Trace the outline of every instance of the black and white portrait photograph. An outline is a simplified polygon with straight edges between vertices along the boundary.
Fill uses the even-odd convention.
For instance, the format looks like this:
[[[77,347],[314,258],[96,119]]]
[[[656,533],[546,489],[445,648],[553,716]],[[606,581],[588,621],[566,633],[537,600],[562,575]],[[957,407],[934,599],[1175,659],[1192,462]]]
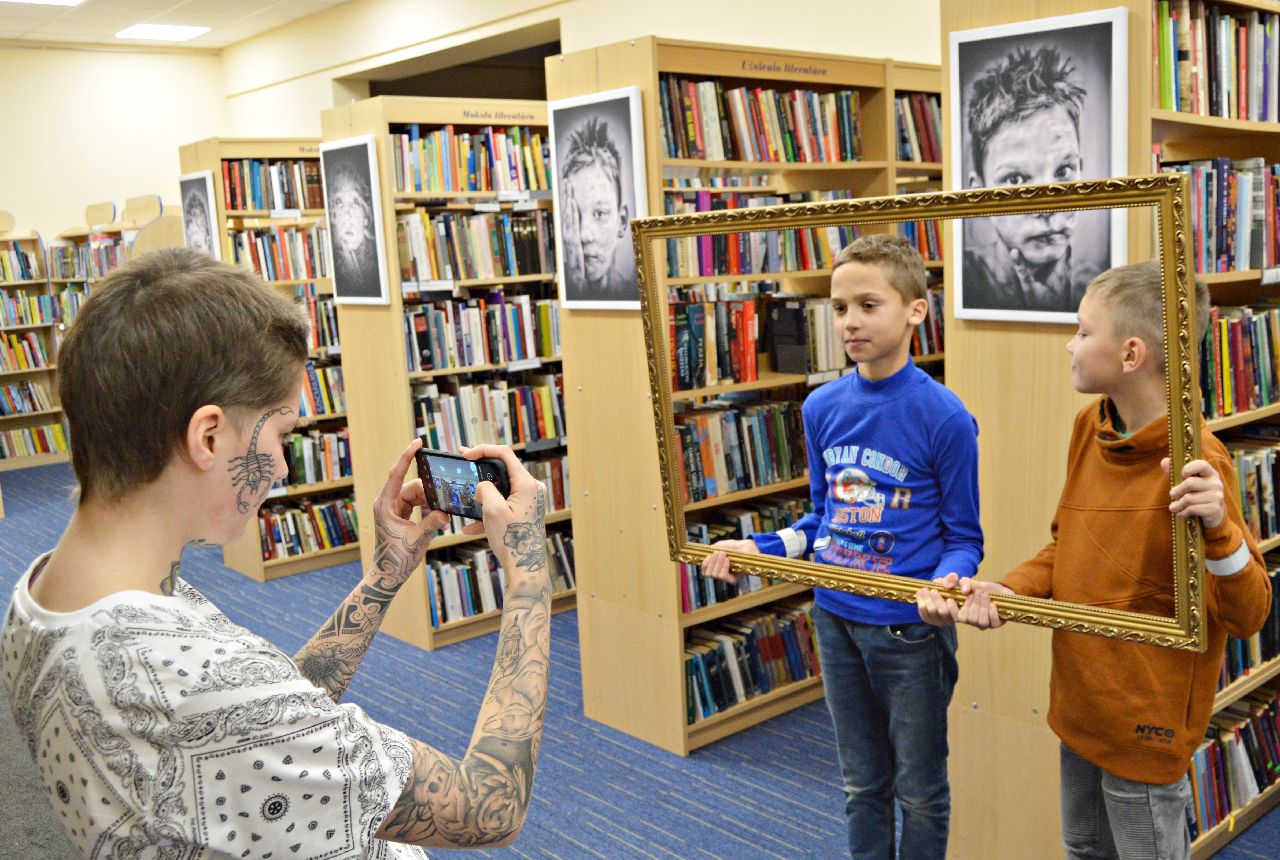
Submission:
[[[183,224],[186,247],[205,253],[217,260],[222,259],[218,232],[215,223],[216,214],[212,172],[207,170],[181,176],[179,180]]]
[[[320,144],[321,168],[333,264],[335,302],[339,304],[388,304],[389,300],[383,236],[375,138],[371,134]]]
[[[951,33],[950,41],[951,107],[950,153],[954,183],[967,189],[1049,184],[1127,175],[1127,30],[1125,9],[1111,9]],[[1086,284],[1103,270],[1126,262],[1125,213],[1121,210],[1012,215],[959,221],[954,230],[956,317],[971,319],[1073,323]]]
[[[629,223],[631,219],[647,216],[640,89],[636,86],[549,102],[552,168],[556,198],[557,256],[561,303],[566,308],[639,309],[635,259]]]

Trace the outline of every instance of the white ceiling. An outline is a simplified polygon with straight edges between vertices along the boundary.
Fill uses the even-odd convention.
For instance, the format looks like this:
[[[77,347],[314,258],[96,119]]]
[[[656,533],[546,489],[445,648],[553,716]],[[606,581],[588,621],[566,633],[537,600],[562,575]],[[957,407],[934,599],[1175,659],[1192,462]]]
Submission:
[[[210,49],[223,47],[340,4],[346,0],[87,0],[77,7],[39,5],[28,3],[0,2],[0,38],[39,42],[71,42],[111,45],[163,45]],[[137,23],[209,26],[212,31],[183,43],[159,42],[114,38],[116,32]]]

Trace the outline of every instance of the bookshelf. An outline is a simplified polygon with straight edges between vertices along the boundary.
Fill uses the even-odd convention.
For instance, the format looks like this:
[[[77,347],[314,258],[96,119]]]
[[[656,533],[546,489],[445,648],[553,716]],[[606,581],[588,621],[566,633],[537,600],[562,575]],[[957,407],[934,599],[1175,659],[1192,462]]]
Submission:
[[[679,756],[823,696],[822,681],[812,677],[786,684],[688,724],[683,658],[689,630],[745,611],[769,611],[810,593],[806,588],[777,584],[684,613],[677,567],[668,556],[642,328],[638,313],[574,310],[563,313],[566,407],[574,438],[578,480],[574,493],[579,568],[578,601],[585,714]],[[648,37],[552,57],[546,60],[548,98],[560,99],[634,84],[642,89],[649,212],[666,212],[672,196],[688,201],[701,191],[704,204],[724,195],[785,196],[794,192],[840,192],[859,197],[935,187],[941,180],[941,164],[898,159],[894,107],[897,94],[939,92],[938,67]],[[671,87],[669,78],[719,82],[724,91],[743,86],[811,90],[822,95],[848,90],[858,94],[861,149],[859,160],[808,162],[725,160],[673,157],[664,144],[663,87]],[[732,391],[760,391],[794,400],[807,393],[807,375],[775,373],[761,353],[757,380],[679,390],[672,395],[681,401]],[[769,495],[806,496],[807,480],[801,478],[689,504],[690,521]],[[826,297],[830,269],[816,268],[773,275],[789,293]],[[667,286],[766,280],[765,275],[689,275],[682,270]],[[889,232],[892,226],[873,226],[865,230]]]
[[[62,231],[48,247],[50,284],[60,310],[59,321],[63,329],[73,321],[81,303],[91,294],[93,285],[121,264],[138,255],[157,248],[181,246],[184,242],[180,216],[167,207],[157,194],[127,198],[118,219],[116,205],[111,202],[89,204],[85,210],[85,224]]]
[[[319,172],[319,140],[312,138],[211,138],[180,146],[179,155],[182,175],[208,170],[212,173],[214,218],[222,261],[250,269],[266,283],[305,308],[311,321],[311,351],[308,364],[308,389],[294,438],[301,445],[311,445],[309,451],[298,450],[294,463],[309,457],[316,469],[325,471],[308,482],[300,470],[295,470],[288,485],[273,488],[262,507],[264,513],[288,517],[259,523],[223,549],[225,565],[261,582],[359,559],[359,540],[343,542],[341,525],[330,520],[299,523],[295,513],[351,499],[356,483],[351,474],[359,457],[322,456],[319,451],[349,450],[346,410],[342,402],[345,379],[336,311],[332,303],[332,277]],[[289,542],[287,534],[289,523],[314,535],[312,541]],[[282,529],[277,541],[274,528]]]
[[[553,384],[561,365],[561,350],[541,338],[552,331],[538,315],[555,297],[554,252],[548,243],[536,265],[518,264],[489,248],[469,244],[466,259],[459,243],[478,241],[475,235],[454,228],[477,222],[504,235],[516,218],[540,230],[538,242],[550,240],[551,201],[545,177],[545,157],[531,135],[546,143],[546,103],[534,101],[396,97],[378,97],[333,108],[321,114],[325,141],[372,133],[377,141],[390,300],[387,305],[341,305],[338,312],[347,354],[348,412],[355,460],[375,467],[356,474],[363,564],[373,563],[372,502],[383,486],[382,466],[389,466],[414,436],[435,432],[439,448],[454,448],[462,433],[475,442],[499,442],[506,438],[505,420],[484,421],[473,397],[496,407],[492,414],[504,420],[503,401],[516,425],[510,440],[530,470],[551,468],[550,462],[568,458],[568,440]],[[388,612],[383,631],[428,651],[499,629],[500,612],[493,610],[433,618],[439,603],[440,566],[484,548],[483,539],[449,532],[434,540],[423,568],[413,574]],[[466,319],[498,325],[492,314],[515,314],[535,327],[521,352],[495,327],[500,343],[488,341],[485,349],[455,351],[435,335]],[[455,169],[468,162],[459,153],[515,152],[512,128],[520,129],[521,173],[511,186],[493,170],[481,167],[469,178]],[[557,431],[520,433],[515,403],[539,386],[547,390],[546,406],[561,415]],[[566,537],[572,520],[566,493],[552,494],[548,534]],[[553,595],[553,612],[574,608],[577,591],[561,584]],[[434,173],[428,153],[449,152],[452,170]],[[451,231],[448,245],[429,241],[436,229]],[[475,418],[475,424],[453,425],[452,414]],[[526,300],[535,318],[525,315]]]
[[[950,714],[951,772],[953,807],[951,849],[956,856],[1011,858],[1060,855],[1058,796],[1058,739],[1045,723],[1051,655],[1049,635],[1015,626],[995,637],[961,629],[962,668]],[[1061,452],[1066,450],[1074,414],[1088,399],[1074,392],[1064,372],[1062,342],[1070,333],[1067,327],[999,324],[958,320],[947,307],[947,381],[978,419],[984,532],[1002,539],[988,542],[982,578],[996,578],[1043,547],[1065,473]],[[1161,147],[1163,161],[1262,156],[1269,162],[1280,161],[1280,124],[1202,116],[1156,108],[1152,0],[1068,0],[1060,3],[981,0],[970,4],[943,3],[941,24],[943,69],[949,68],[950,32],[1120,6],[1128,10],[1129,173],[1140,176],[1153,170],[1153,144]],[[1265,296],[1266,270],[1206,274],[1215,304],[1245,303]],[[1277,803],[1274,786],[1234,815],[1234,828],[1223,825],[1198,838],[1191,850],[1197,860],[1208,857]],[[1218,693],[1214,711],[1220,711],[1262,682],[1256,673]],[[1146,224],[1131,218],[1129,233],[1130,259],[1141,259],[1151,243]],[[1208,427],[1216,432],[1276,414],[1265,409],[1212,419]],[[1034,390],[1040,416],[1030,434],[1019,396]],[[1273,3],[1220,3],[1233,12],[1277,11]],[[964,182],[945,165],[943,188],[961,188]],[[954,100],[944,73],[943,104],[946,113]],[[992,772],[1003,775],[995,785],[982,774]],[[1011,807],[1023,811],[1016,819],[1001,812]],[[1027,486],[1027,474],[1038,475],[1035,487]]]
[[[181,242],[180,220],[167,213],[158,195],[128,198],[122,219],[116,221],[114,203],[92,204],[86,210],[86,227],[67,230],[47,246],[34,234],[12,237],[0,236],[6,248],[20,248],[30,253],[39,266],[39,278],[0,284],[6,295],[0,318],[0,336],[13,351],[22,342],[45,353],[46,363],[22,367],[20,361],[9,361],[0,366],[0,380],[11,400],[24,401],[20,412],[0,416],[0,434],[33,434],[33,438],[22,440],[29,450],[36,447],[41,452],[0,460],[0,470],[64,462],[70,457],[65,449],[67,430],[57,393],[56,354],[63,334],[91,289],[91,285],[124,260],[136,254]],[[13,435],[6,435],[6,443],[14,443]]]
[[[0,212],[0,329],[0,385],[4,392],[4,402],[14,400],[13,408],[0,409],[0,472],[67,461],[66,429],[57,397],[56,367],[59,315],[48,277],[46,246],[38,233],[15,230],[15,219],[9,212]]]

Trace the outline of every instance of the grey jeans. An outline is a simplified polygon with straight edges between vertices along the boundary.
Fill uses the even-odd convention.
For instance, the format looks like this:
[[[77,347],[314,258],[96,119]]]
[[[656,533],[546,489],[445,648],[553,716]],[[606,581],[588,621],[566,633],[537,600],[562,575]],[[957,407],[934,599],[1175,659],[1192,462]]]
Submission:
[[[1060,801],[1063,840],[1068,860],[1190,860],[1190,839],[1187,824],[1187,808],[1191,800],[1190,784],[1186,776],[1172,784],[1156,785],[1124,779],[1084,760],[1063,744],[1060,755]]]

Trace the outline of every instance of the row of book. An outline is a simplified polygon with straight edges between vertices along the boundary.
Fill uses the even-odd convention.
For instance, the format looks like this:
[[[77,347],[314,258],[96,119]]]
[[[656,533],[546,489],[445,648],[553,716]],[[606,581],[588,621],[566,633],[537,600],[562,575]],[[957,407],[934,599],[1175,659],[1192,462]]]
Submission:
[[[673,379],[673,390],[686,390],[728,382],[738,383],[756,380],[758,376],[759,302],[753,298],[703,303],[673,303],[668,305]]]
[[[68,284],[59,289],[55,296],[59,321],[67,325],[77,317],[81,307],[90,295],[90,289],[87,283],[83,284]]]
[[[451,193],[471,191],[518,192],[545,190],[551,187],[549,142],[541,133],[526,126],[487,127],[471,132],[458,132],[452,124],[427,132],[419,124],[411,123],[390,134],[394,185],[396,192],[428,193],[433,192]]]
[[[565,456],[523,461],[526,468],[534,478],[542,483],[546,489],[551,511],[568,510],[571,502],[571,492],[569,458]]]
[[[276,486],[282,489],[287,487],[333,481],[353,475],[348,430],[344,427],[338,431],[324,432],[314,429],[308,432],[287,434],[282,441],[282,451],[288,471],[286,478]],[[273,496],[278,494],[273,487]]]
[[[282,227],[235,230],[230,233],[233,261],[252,270],[265,281],[283,281],[330,277],[333,271],[328,229],[323,223],[308,228]]]
[[[0,283],[37,280],[43,279],[41,261],[42,254],[23,246],[18,240],[0,240]]]
[[[524,294],[508,295],[496,289],[481,297],[458,301],[438,301],[415,306],[403,314],[408,371],[414,372],[493,365],[559,356],[562,350],[558,301],[554,299],[534,299]]]
[[[690,541],[705,544],[727,539],[744,539],[755,533],[776,531],[790,526],[814,508],[808,496],[798,497],[774,496],[754,501],[748,506],[723,507],[712,510],[704,522],[686,522],[686,530]],[[734,583],[702,576],[700,564],[682,563],[678,565],[682,611],[688,613],[700,608],[725,602],[739,596],[760,590],[771,584],[757,575],[743,575]]]
[[[397,217],[396,235],[402,285],[413,295],[421,290],[420,281],[487,279],[553,273],[555,266],[553,219],[550,210],[540,209],[526,213],[501,212],[466,215],[450,212],[433,214],[420,209]]]
[[[1218,686],[1222,689],[1238,679],[1249,676],[1269,662],[1280,657],[1280,591],[1280,553],[1272,552],[1265,555],[1264,559],[1272,586],[1272,609],[1260,631],[1247,639],[1228,638]]]
[[[898,235],[905,239],[913,244],[924,261],[943,261],[943,252],[940,223],[935,220],[901,222],[897,225]]]
[[[66,430],[62,424],[56,423],[32,428],[24,428],[7,431],[0,431],[0,459],[7,459],[53,453],[63,453],[68,450]]]
[[[447,558],[428,558],[426,564],[430,619],[433,628],[469,617],[502,609],[506,585],[504,571],[491,551],[485,548],[456,552]],[[546,535],[546,557],[554,592],[564,592],[576,587],[573,564],[573,538],[554,530]]]
[[[1280,345],[1280,306],[1269,300],[1252,307],[1213,306],[1211,310],[1209,324],[1200,345],[1200,379],[1203,415],[1207,418],[1226,416],[1280,402],[1280,377],[1277,373],[1277,349]]]
[[[305,365],[306,383],[301,391],[299,417],[308,417],[346,413],[345,391],[341,365],[321,365],[310,359]]]
[[[0,289],[0,326],[16,326],[53,323],[58,321],[60,311],[58,303],[54,296],[41,293],[13,292]]]
[[[451,451],[480,444],[531,445],[536,448],[560,442],[566,434],[563,401],[563,376],[559,374],[544,374],[530,377],[524,385],[504,379],[494,379],[482,384],[458,385],[455,391],[442,391],[437,384],[414,385],[412,391],[415,432],[424,439],[427,447]]]
[[[898,135],[898,158],[903,161],[922,162],[942,162],[940,95],[933,93],[912,93],[895,98],[895,116]]]
[[[313,351],[323,351],[333,355],[339,352],[341,346],[338,328],[338,320],[335,300],[331,296],[318,296],[314,282],[294,285],[293,292],[294,302],[303,308],[308,318],[308,348]]]
[[[320,209],[325,208],[319,161],[312,159],[265,160],[261,159],[224,159],[221,164],[224,202],[228,211]]]
[[[47,386],[43,383],[26,380],[0,386],[0,416],[14,416],[49,411],[54,408]]]
[[[1275,688],[1263,688],[1251,693],[1214,715],[1204,741],[1193,755],[1188,774],[1191,785],[1193,802],[1187,812],[1188,824],[1193,840],[1221,823],[1230,820],[1280,777],[1280,705]]]
[[[672,278],[819,270],[829,268],[841,249],[859,236],[857,225],[844,225],[836,227],[744,232],[728,234],[692,236],[667,239],[667,275]],[[798,192],[785,195],[753,195],[737,192],[717,194],[705,190],[664,195],[664,214],[685,214],[808,202],[824,202],[848,199],[852,194],[847,191]]]
[[[1280,425],[1261,422],[1256,422],[1225,430],[1222,437],[1237,473],[1239,495],[1244,520],[1257,541],[1267,540],[1280,534],[1280,523],[1277,519],[1277,491],[1280,485]]]
[[[745,86],[725,89],[719,80],[697,81],[674,74],[660,74],[659,85],[662,143],[668,157],[717,161],[828,163],[860,160],[862,154],[860,119],[861,97],[857,90],[826,92],[798,89],[787,91]]]
[[[1159,162],[1160,171],[1186,173],[1190,178],[1190,208],[1193,243],[1192,256],[1196,271],[1201,274],[1267,268],[1280,263],[1280,232],[1277,228],[1277,185],[1280,181],[1280,164],[1269,164],[1261,157],[1233,160],[1220,157],[1206,160],[1178,162]]]
[[[766,189],[772,187],[774,179],[766,174],[743,175],[739,174],[716,176],[686,176],[664,177],[663,192],[674,193],[682,193],[687,191],[733,189]]]
[[[1280,80],[1280,14],[1194,0],[1153,0],[1153,102],[1159,109],[1235,119],[1275,122],[1280,118],[1277,91]]]
[[[353,498],[345,497],[322,502],[308,500],[292,505],[276,504],[260,508],[258,520],[259,533],[264,561],[282,559],[353,544],[358,540],[358,524]]]
[[[745,490],[805,477],[807,466],[800,402],[753,402],[722,398],[677,412],[675,420],[680,446],[682,497],[686,504]]]
[[[810,374],[827,373],[844,369],[849,363],[842,341],[835,332],[834,309],[828,300],[806,299],[802,300],[789,299],[769,302],[767,344],[773,369],[778,372]]]
[[[931,288],[926,291],[929,308],[926,318],[917,325],[912,335],[911,356],[916,357],[941,354],[944,349],[945,290]]]
[[[821,675],[816,639],[809,613],[813,605],[810,599],[777,602],[768,609],[737,614],[708,625],[691,628],[687,635],[684,659],[687,724],[691,725],[788,684]]]
[[[16,371],[48,367],[50,363],[43,339],[33,331],[25,332],[10,332],[0,336],[0,371]]]
[[[49,244],[49,255],[50,277],[54,279],[87,281],[100,279],[130,258],[130,245],[121,235],[112,233],[92,233],[84,243],[56,242]]]

